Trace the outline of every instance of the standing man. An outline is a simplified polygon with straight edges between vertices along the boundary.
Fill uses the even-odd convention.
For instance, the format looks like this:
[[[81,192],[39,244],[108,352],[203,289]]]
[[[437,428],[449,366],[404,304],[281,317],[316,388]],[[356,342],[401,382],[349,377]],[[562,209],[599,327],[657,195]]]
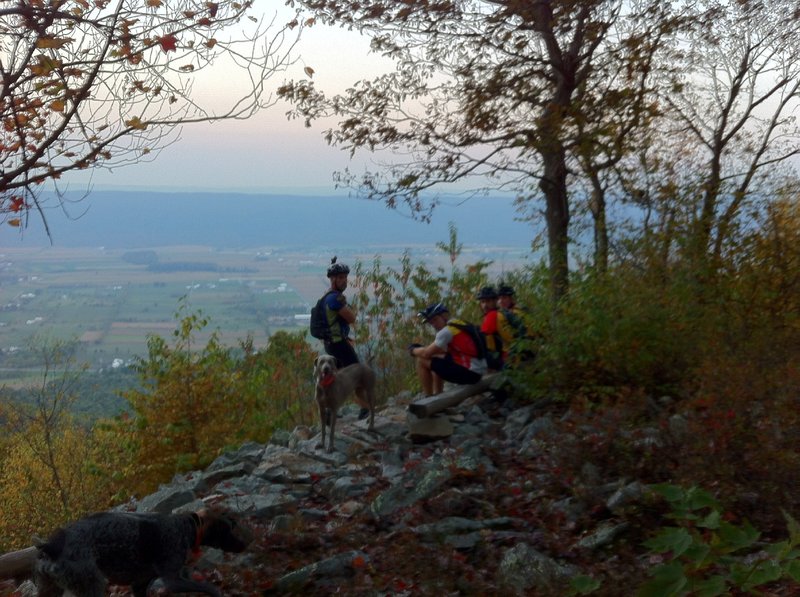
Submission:
[[[327,276],[330,282],[330,286],[324,301],[326,315],[330,333],[324,342],[325,352],[337,359],[338,367],[342,368],[359,362],[352,341],[349,337],[351,324],[355,323],[356,315],[352,308],[347,305],[347,300],[344,294],[348,284],[349,267],[345,264],[336,262],[338,257],[334,256],[327,271]]]
[[[325,311],[330,332],[324,341],[324,348],[326,353],[336,358],[339,369],[359,362],[350,334],[350,326],[356,322],[356,315],[353,309],[347,304],[347,300],[344,294],[348,284],[349,267],[343,263],[337,263],[337,257],[334,256],[327,271],[327,276],[330,282],[330,287],[324,299]],[[364,398],[357,393],[355,399],[361,408],[358,417],[361,421],[369,415],[369,405]]]

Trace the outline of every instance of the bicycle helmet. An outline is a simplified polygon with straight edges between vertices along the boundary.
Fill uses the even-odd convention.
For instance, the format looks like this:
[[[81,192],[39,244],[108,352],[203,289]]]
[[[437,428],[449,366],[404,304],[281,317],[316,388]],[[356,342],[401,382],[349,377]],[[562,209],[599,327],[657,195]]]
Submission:
[[[500,285],[498,289],[498,295],[501,296],[514,296],[515,293],[513,287],[512,287],[508,285]]]
[[[346,264],[340,263],[336,263],[338,257],[334,256],[331,261],[331,265],[327,268],[327,277],[330,278],[338,275],[345,274],[349,274],[350,270]]]
[[[426,322],[437,315],[450,312],[445,305],[440,302],[431,305],[427,307],[422,311],[418,312],[418,316],[421,320]]]
[[[492,286],[486,286],[481,288],[479,292],[476,296],[477,300],[488,299],[494,299],[498,298],[498,294]]]

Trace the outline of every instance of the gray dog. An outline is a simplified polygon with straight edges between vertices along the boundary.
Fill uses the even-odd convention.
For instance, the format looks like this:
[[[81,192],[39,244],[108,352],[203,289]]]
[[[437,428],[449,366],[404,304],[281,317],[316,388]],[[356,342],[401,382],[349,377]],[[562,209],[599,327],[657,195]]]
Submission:
[[[376,377],[372,369],[366,365],[359,363],[353,364],[338,370],[335,357],[328,355],[321,355],[315,359],[314,368],[314,377],[316,382],[315,397],[319,410],[321,429],[321,441],[316,448],[321,448],[325,446],[326,434],[326,422],[330,429],[330,435],[327,452],[333,452],[337,411],[349,396],[355,392],[369,407],[369,423],[368,428],[371,432],[374,428],[375,390]]]
[[[233,552],[242,552],[251,540],[250,532],[238,525],[232,516],[222,513],[203,512],[170,515],[151,513],[102,512],[88,516],[54,532],[47,542],[38,546],[39,554],[34,566],[34,577],[40,597],[59,597],[65,590],[78,597],[104,597],[107,583],[131,586],[135,597],[146,597],[148,586],[157,578],[161,578],[167,591],[174,593],[196,592],[217,597],[221,597],[219,590],[211,584],[190,580],[181,575],[183,568],[192,553],[199,549],[199,545],[206,545]]]

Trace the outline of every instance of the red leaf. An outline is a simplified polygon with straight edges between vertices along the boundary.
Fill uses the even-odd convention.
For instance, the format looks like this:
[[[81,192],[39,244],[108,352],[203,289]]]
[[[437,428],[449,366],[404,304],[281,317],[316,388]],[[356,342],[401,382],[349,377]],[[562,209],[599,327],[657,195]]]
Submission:
[[[216,17],[218,9],[218,3],[212,2],[207,2],[206,5],[209,10],[209,13],[212,18]]]
[[[14,213],[21,211],[24,206],[24,199],[19,196],[15,196],[10,199],[10,205],[9,210]]]
[[[177,38],[172,34],[168,34],[168,35],[161,37],[158,41],[162,48],[165,53],[171,51],[176,51],[177,45]]]

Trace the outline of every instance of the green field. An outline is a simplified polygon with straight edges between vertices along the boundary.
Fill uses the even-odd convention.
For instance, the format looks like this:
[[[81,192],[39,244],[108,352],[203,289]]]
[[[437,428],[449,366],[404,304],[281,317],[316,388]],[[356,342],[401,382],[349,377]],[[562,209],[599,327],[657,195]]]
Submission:
[[[181,264],[176,271],[153,271],[146,265],[131,264],[126,258],[126,252],[97,249],[3,249],[0,253],[0,365],[7,380],[12,369],[20,376],[23,369],[33,365],[24,355],[32,337],[40,335],[49,338],[79,341],[79,359],[97,368],[110,365],[116,359],[129,360],[132,356],[145,354],[148,334],[156,334],[169,338],[176,326],[176,312],[184,296],[191,313],[199,311],[211,321],[206,332],[218,331],[225,344],[233,345],[250,334],[258,347],[264,345],[271,334],[280,329],[298,329],[304,325],[295,321],[294,315],[309,312],[307,293],[313,289],[312,295],[324,288],[324,259],[320,257],[318,268],[299,266],[312,260],[308,256],[257,252],[221,252],[202,247],[172,247],[156,250],[159,265]]]
[[[190,313],[200,312],[211,320],[206,333],[217,331],[226,345],[232,346],[251,335],[257,348],[265,345],[270,335],[278,330],[305,329],[307,323],[294,317],[306,313],[328,284],[324,274],[331,255],[326,251],[301,252],[287,249],[217,250],[202,246],[164,247],[135,252],[97,248],[0,249],[0,384],[14,385],[41,366],[27,350],[34,336],[78,342],[77,358],[95,370],[109,367],[113,362],[128,362],[135,356],[145,356],[147,337],[153,333],[168,339],[177,326],[176,313],[184,296]],[[384,266],[395,266],[403,248],[376,247],[368,251],[351,249],[347,253],[351,266],[359,259],[369,265],[378,253]],[[464,256],[465,263],[497,257],[504,268],[522,263],[523,252],[484,247]],[[416,250],[414,257],[430,266],[449,266],[441,252],[425,248]],[[198,343],[208,339],[200,335]]]

